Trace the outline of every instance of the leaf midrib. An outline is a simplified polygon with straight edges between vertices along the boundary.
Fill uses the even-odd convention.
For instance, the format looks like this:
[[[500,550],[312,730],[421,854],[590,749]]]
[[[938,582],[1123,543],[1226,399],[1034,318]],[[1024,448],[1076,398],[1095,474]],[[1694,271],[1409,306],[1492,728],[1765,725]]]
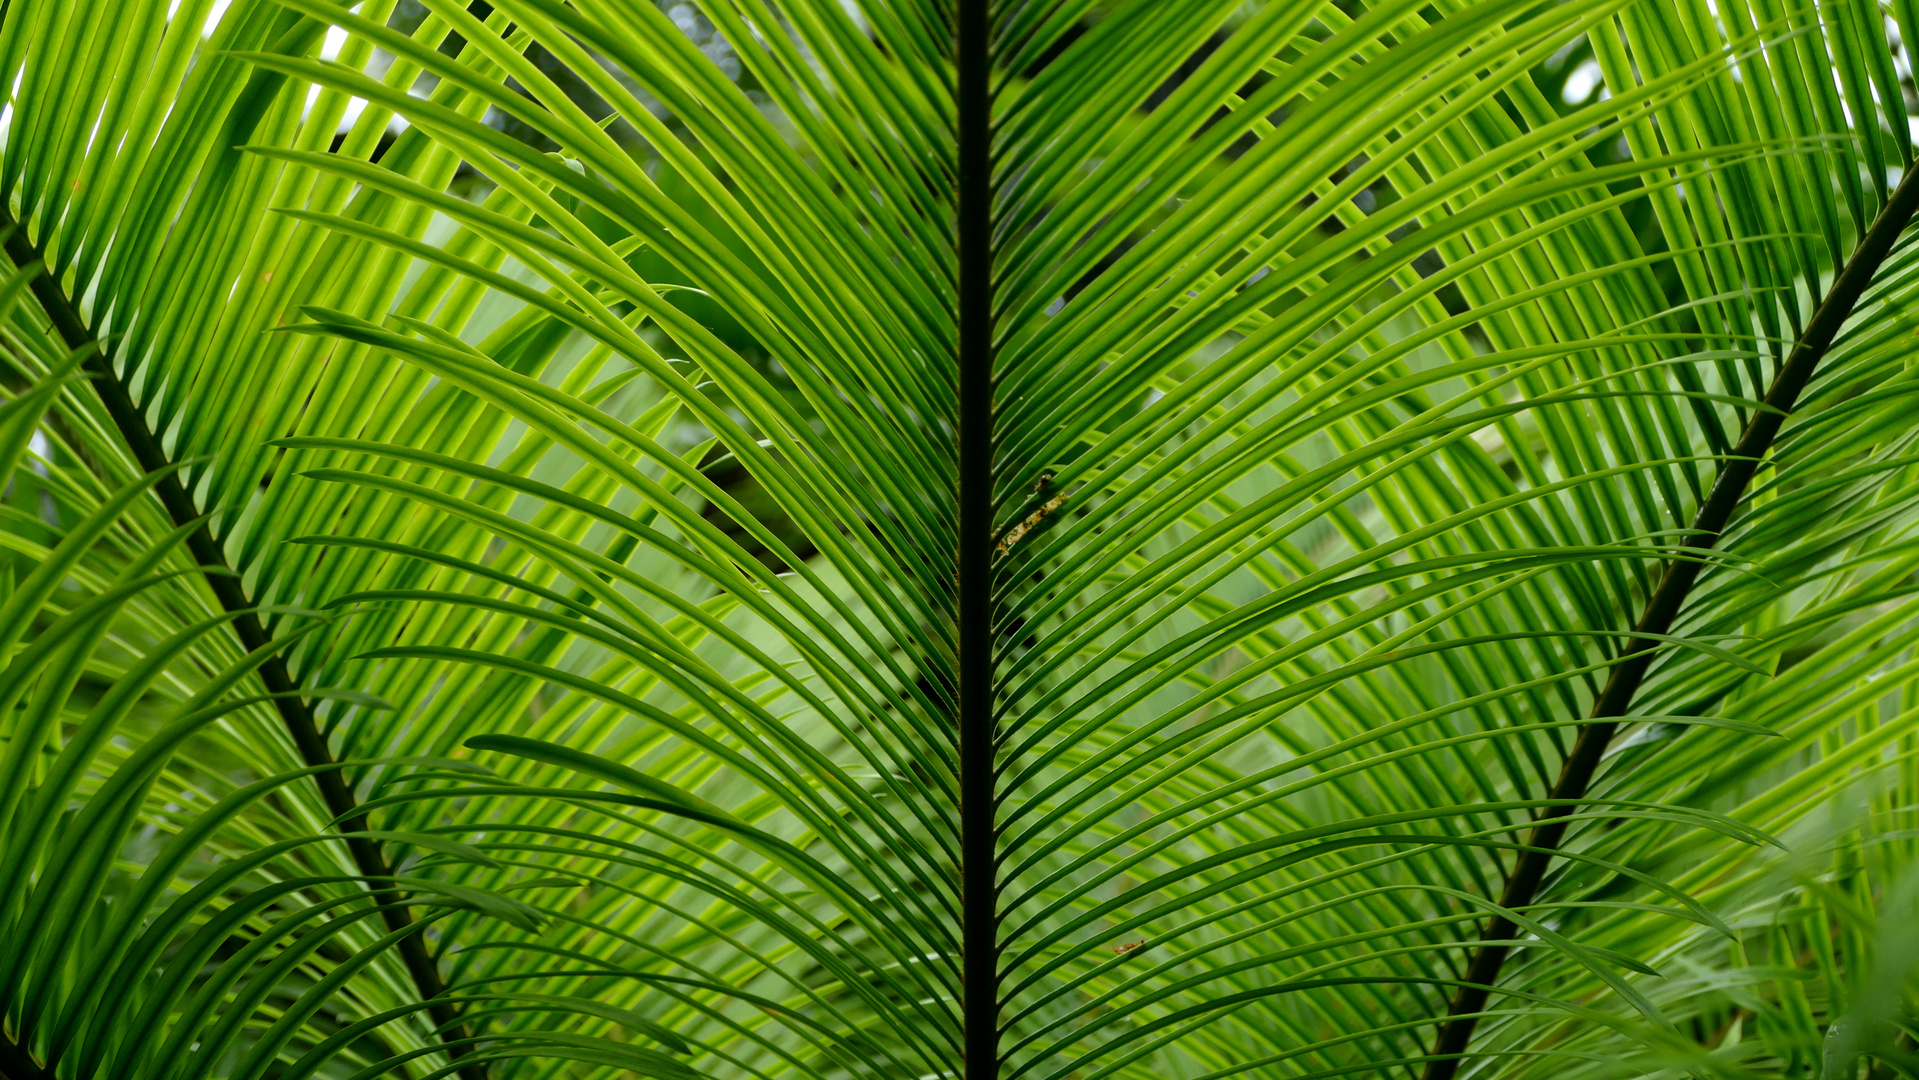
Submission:
[[[997,789],[998,733],[996,729],[993,580],[994,517],[993,290],[990,11],[988,0],[961,0],[956,6],[957,269],[958,515],[956,546],[958,717],[961,854],[963,1067],[965,1080],[997,1080],[999,1072],[999,993]]]
[[[1694,548],[1714,548],[1721,538],[1787,418],[1836,337],[1873,281],[1875,274],[1919,208],[1919,169],[1909,168],[1855,248],[1774,377],[1763,401],[1769,408],[1757,411],[1732,449],[1692,523]],[[1548,798],[1565,802],[1541,812],[1498,902],[1498,911],[1514,911],[1532,905],[1578,801],[1584,798],[1619,724],[1604,721],[1583,727]],[[1452,1080],[1465,1058],[1476,1025],[1520,929],[1505,914],[1495,914],[1486,924],[1482,945],[1475,951],[1435,1041],[1421,1080]],[[1647,674],[1660,641],[1650,636],[1630,639],[1589,714],[1592,719],[1626,717]],[[1697,559],[1671,560],[1632,629],[1638,634],[1667,635],[1705,565]]]
[[[101,402],[138,467],[148,474],[165,471],[152,488],[176,527],[200,522],[186,540],[186,548],[202,572],[201,576],[225,612],[243,649],[250,653],[273,647],[273,638],[258,618],[256,606],[229,565],[223,548],[212,535],[208,516],[201,513],[179,478],[175,464],[151,430],[99,340],[43,265],[28,285],[38,304],[68,349],[89,351],[83,365]],[[257,674],[306,766],[336,765],[307,700],[277,650],[258,666]],[[360,833],[369,827],[340,769],[328,768],[312,776],[327,808],[342,833]],[[422,936],[413,933],[400,941],[400,957],[422,1001],[433,1002],[447,989]],[[7,256],[16,269],[25,270],[43,259],[8,210],[0,207],[0,227]],[[391,879],[393,870],[374,841],[350,836],[343,837],[360,875],[370,880]],[[457,1007],[434,1003],[428,1009],[449,1055],[457,1060],[470,1052],[456,1041],[466,1035]],[[380,903],[381,917],[391,933],[403,930],[414,921],[403,893],[397,901]],[[0,1067],[12,1075],[15,1068],[5,1051],[17,1049],[27,1064],[34,1064],[26,1048],[0,1043]],[[459,1069],[463,1080],[488,1080],[484,1065],[470,1064]]]

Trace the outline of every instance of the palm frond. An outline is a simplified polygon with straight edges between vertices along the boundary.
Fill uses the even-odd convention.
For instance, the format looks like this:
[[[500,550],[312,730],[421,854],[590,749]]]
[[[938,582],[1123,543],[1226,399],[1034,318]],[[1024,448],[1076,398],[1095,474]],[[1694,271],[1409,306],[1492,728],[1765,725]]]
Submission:
[[[1915,282],[1909,4],[1642,1],[1382,3],[454,0],[16,0],[0,13],[0,224],[11,264],[0,283],[0,537],[0,1073],[15,1080],[500,1076],[1095,1078],[1889,1075],[1913,1062],[1912,945],[1919,475],[1908,397]]]

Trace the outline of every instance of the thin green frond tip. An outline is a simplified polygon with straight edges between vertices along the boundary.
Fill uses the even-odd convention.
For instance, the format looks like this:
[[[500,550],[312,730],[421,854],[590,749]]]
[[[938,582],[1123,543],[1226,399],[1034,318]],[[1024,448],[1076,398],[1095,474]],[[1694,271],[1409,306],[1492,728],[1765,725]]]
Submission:
[[[364,708],[382,711],[399,711],[399,706],[385,698],[355,687],[317,687],[303,692],[310,699],[341,701]],[[313,613],[323,616],[329,613]]]
[[[441,835],[401,830],[357,830],[348,835],[379,841],[394,842],[422,848],[450,856],[459,861],[471,863],[493,869],[501,869],[502,865],[479,849]]]
[[[514,1038],[513,1043],[487,1053],[502,1058],[527,1057],[542,1053],[560,1059],[627,1070],[639,1076],[667,1080],[699,1080],[706,1074],[668,1056],[610,1039],[567,1032],[549,1031],[533,1031]]]
[[[488,995],[496,1000],[517,1001],[548,1005],[558,1009],[608,1020],[657,1042],[673,1053],[683,1055],[692,1053],[692,1048],[684,1040],[667,1028],[635,1012],[590,999],[563,996],[510,992]]]
[[[469,738],[462,744],[469,749],[503,753],[555,766],[601,780],[618,787],[639,792],[651,798],[705,815],[731,821],[731,816],[680,788],[604,758],[555,743],[509,735],[483,735]]]
[[[433,893],[529,932],[537,933],[546,925],[547,917],[534,906],[491,890],[438,879],[396,874],[391,880],[397,885],[407,889]]]

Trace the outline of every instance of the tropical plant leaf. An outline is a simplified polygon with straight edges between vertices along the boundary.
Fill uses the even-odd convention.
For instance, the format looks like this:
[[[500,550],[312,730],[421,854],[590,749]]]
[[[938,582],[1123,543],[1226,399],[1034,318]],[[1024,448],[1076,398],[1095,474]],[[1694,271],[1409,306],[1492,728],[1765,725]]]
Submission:
[[[0,519],[0,1076],[15,1080],[379,1077],[1176,1078],[1910,1075],[1919,1028],[1910,914],[1919,849],[1919,429],[1911,421],[1918,288],[1909,3],[1625,0],[1298,4],[1237,0],[14,0],[0,9]]]

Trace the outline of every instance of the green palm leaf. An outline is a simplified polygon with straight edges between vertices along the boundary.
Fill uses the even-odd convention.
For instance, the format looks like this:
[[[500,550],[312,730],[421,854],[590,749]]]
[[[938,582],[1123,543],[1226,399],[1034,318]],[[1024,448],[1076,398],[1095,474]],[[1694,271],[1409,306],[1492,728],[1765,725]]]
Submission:
[[[1914,248],[1909,4],[1656,1],[1343,5],[1199,0],[715,0],[15,1],[1,9],[0,364],[0,1075],[12,1080],[364,1077],[1166,1077],[1895,1076],[1915,1068],[1914,807],[1919,795],[1919,430],[1911,422]]]

